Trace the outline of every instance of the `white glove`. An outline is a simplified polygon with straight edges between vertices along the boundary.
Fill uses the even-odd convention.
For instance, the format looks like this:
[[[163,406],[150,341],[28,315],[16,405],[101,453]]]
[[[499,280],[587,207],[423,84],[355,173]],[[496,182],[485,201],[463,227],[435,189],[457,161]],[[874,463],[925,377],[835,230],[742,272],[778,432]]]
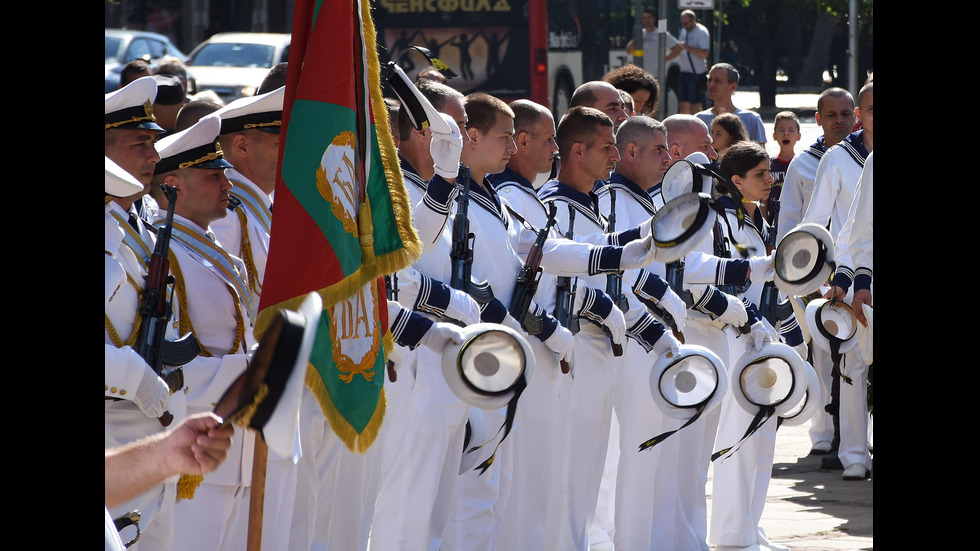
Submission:
[[[669,332],[666,332],[653,344],[652,351],[659,356],[663,356],[669,354],[676,357],[679,353],[680,342]]]
[[[751,340],[752,349],[757,352],[761,350],[766,343],[772,342],[773,338],[772,333],[766,325],[764,321],[758,321],[750,327],[751,330],[748,336]]]
[[[500,324],[503,325],[515,331],[519,334],[523,336],[527,336],[526,332],[518,320],[508,313],[504,318]]]
[[[420,343],[439,353],[443,352],[450,342],[454,344],[461,344],[464,339],[462,328],[450,323],[435,322],[421,339]]]
[[[548,348],[554,352],[559,360],[571,361],[571,356],[573,348],[573,335],[566,327],[559,325],[552,335],[543,342]]]
[[[580,286],[574,296],[573,312],[580,316],[595,320],[608,329],[613,343],[623,345],[626,333],[626,321],[623,313],[619,308],[612,304],[611,298],[602,291],[589,287]]]
[[[654,217],[652,216],[646,220],[639,225],[640,234],[640,238],[645,238],[652,235],[652,228]]]
[[[748,259],[750,270],[749,280],[753,282],[766,282],[774,280],[775,272],[773,262],[773,255],[763,256],[752,257]]]
[[[456,289],[450,288],[450,300],[445,312],[447,317],[463,322],[466,325],[480,323],[480,305],[471,296],[464,292]]]
[[[799,356],[805,361],[807,361],[808,353],[808,349],[807,344],[804,342],[799,344],[792,347],[794,351],[796,351]]]
[[[157,418],[163,415],[167,410],[170,393],[169,385],[160,377],[146,364],[145,368],[135,395],[132,401],[147,416],[153,418]]]
[[[620,263],[620,270],[638,269],[643,268],[655,260],[657,249],[653,244],[651,235],[647,234],[645,237],[630,242],[623,247]]]
[[[744,305],[740,299],[736,296],[724,294],[727,302],[727,308],[717,319],[717,320],[735,327],[742,327],[748,321],[748,315]]]
[[[673,317],[677,331],[683,333],[684,331],[687,307],[683,300],[671,289],[667,288],[663,296],[656,303]]]
[[[430,127],[431,134],[430,153],[433,160],[435,173],[448,180],[454,181],[458,174],[460,158],[463,143],[460,131],[454,119],[447,114],[439,113],[452,130],[451,134],[437,132]]]

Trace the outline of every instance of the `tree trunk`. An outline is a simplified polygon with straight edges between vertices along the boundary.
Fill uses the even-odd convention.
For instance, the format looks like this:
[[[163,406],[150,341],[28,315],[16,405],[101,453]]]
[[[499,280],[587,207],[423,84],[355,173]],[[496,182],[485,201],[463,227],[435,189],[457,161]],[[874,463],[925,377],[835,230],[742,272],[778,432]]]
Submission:
[[[817,16],[813,34],[799,81],[802,86],[823,86],[823,73],[829,59],[831,46],[836,26],[836,18],[824,10],[820,10]]]

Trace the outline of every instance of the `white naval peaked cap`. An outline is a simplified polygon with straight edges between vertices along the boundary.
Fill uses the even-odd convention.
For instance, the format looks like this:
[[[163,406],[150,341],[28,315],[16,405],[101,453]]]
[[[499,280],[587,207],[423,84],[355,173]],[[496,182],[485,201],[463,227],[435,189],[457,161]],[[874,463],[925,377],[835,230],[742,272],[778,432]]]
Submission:
[[[215,112],[221,119],[221,131],[222,135],[250,129],[255,129],[273,133],[280,133],[285,92],[285,86],[267,93],[255,96],[241,98],[232,102]]]
[[[196,168],[205,169],[228,168],[233,167],[228,161],[224,160],[222,151],[217,141],[221,126],[221,119],[214,112],[200,119],[192,126],[180,132],[166,137],[157,142],[156,146],[161,158],[155,168],[155,174],[162,174],[184,168]]]
[[[153,77],[148,76],[137,79],[121,89],[105,94],[105,131],[113,128],[124,129],[151,130],[164,132],[163,128],[156,124],[152,106],[156,98],[157,92],[157,83]]]
[[[105,157],[105,193],[117,197],[127,197],[143,191],[143,185],[129,173],[123,169],[108,157]]]

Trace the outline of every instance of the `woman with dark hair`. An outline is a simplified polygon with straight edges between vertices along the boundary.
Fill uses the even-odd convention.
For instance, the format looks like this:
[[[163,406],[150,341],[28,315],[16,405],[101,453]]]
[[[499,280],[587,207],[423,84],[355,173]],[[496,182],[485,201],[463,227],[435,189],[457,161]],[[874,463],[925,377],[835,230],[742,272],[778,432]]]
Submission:
[[[721,548],[765,548],[779,550],[788,548],[771,543],[759,524],[765,503],[772,470],[777,422],[777,416],[770,417],[745,439],[746,428],[753,423],[754,415],[741,407],[733,394],[727,394],[723,401],[715,449],[733,448],[715,461],[710,537],[711,543]],[[765,242],[769,229],[758,203],[767,199],[773,182],[768,152],[756,142],[744,141],[730,146],[718,163],[720,170],[742,197],[737,198],[722,192],[722,186],[717,186],[718,202],[725,207],[727,223],[723,231],[734,258],[768,255]],[[748,310],[752,333],[736,340],[731,339],[733,361],[751,350],[760,350],[765,342],[783,340],[805,359],[807,353],[798,324],[793,317],[780,324],[782,336],[757,312],[764,284],[754,282],[738,292]],[[745,216],[740,216],[738,206],[744,207]],[[741,392],[736,387],[731,392]]]

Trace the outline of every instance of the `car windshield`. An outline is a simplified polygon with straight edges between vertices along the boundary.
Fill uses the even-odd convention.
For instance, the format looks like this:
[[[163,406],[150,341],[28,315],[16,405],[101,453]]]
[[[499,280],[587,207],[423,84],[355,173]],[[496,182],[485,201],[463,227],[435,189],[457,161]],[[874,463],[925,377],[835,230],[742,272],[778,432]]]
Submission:
[[[122,39],[120,38],[105,36],[105,60],[106,64],[118,62],[118,57],[121,47]]]
[[[237,43],[213,43],[205,46],[195,54],[189,65],[200,66],[234,67],[271,68],[276,48],[270,45]]]

